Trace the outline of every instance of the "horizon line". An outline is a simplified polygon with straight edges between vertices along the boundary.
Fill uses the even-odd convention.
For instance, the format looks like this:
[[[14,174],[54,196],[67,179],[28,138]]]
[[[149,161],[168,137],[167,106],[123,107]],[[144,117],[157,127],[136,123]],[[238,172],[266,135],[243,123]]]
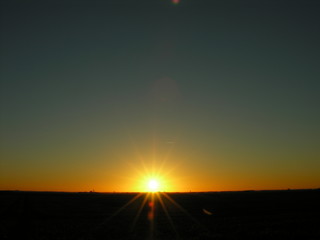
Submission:
[[[24,192],[45,193],[73,193],[94,194],[125,194],[154,193],[212,193],[243,192],[253,192],[274,191],[293,191],[314,190],[320,190],[320,186],[319,188],[297,188],[277,189],[264,189],[256,190],[252,189],[242,190],[230,190],[216,191],[212,190],[208,191],[159,191],[155,192],[141,191],[57,191],[37,190],[0,190],[0,192]]]

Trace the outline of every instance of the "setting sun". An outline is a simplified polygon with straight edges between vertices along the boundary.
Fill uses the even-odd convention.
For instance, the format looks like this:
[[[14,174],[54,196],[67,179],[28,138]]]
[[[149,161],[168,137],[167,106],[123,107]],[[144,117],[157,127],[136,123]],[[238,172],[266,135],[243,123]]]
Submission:
[[[159,184],[158,180],[154,179],[150,179],[152,180],[149,180],[148,185],[148,191],[151,192],[155,192],[159,190]]]
[[[167,153],[164,158],[160,153],[159,156],[154,156],[143,156],[139,153],[140,162],[134,161],[128,163],[128,164],[132,170],[128,174],[131,181],[128,182],[128,188],[133,192],[144,192],[148,193],[157,192],[172,192],[177,191],[177,188],[179,180],[177,180],[178,176],[176,169],[177,169],[177,164],[169,165],[167,160],[174,157]]]

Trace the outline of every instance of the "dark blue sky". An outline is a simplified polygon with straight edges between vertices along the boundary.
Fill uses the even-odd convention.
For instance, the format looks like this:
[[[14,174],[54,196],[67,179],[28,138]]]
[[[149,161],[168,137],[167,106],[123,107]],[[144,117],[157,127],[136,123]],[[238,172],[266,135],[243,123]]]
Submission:
[[[285,1],[185,0],[176,5],[167,0],[92,0],[68,1],[1,1],[1,110],[1,171],[5,171],[1,188],[33,188],[29,175],[35,181],[42,178],[41,172],[55,171],[42,188],[59,189],[59,183],[53,188],[57,173],[66,177],[77,164],[81,174],[85,169],[104,166],[109,171],[116,171],[119,163],[131,161],[132,143],[147,157],[154,139],[160,156],[166,151],[168,142],[174,142],[175,153],[170,161],[182,164],[186,170],[196,168],[195,176],[207,179],[214,173],[219,184],[209,186],[223,189],[301,187],[312,187],[320,182],[316,169],[320,167],[319,141],[320,33],[320,1]],[[205,180],[199,180],[198,184],[194,183],[194,189],[215,190],[204,184]],[[234,175],[247,179],[242,185],[232,181]],[[260,185],[249,185],[257,176],[261,176]],[[299,184],[304,176],[311,176],[309,181]],[[77,185],[70,184],[69,189],[83,189]]]

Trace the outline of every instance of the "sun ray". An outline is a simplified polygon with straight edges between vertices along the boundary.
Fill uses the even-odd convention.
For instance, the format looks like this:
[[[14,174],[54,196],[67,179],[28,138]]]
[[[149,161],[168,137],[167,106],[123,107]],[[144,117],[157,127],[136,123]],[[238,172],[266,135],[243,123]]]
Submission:
[[[186,210],[179,204],[167,194],[165,193],[162,194],[174,205],[187,216],[191,219],[197,224],[202,227],[203,227],[201,223],[199,221],[189,214],[187,210]]]
[[[145,196],[145,197],[140,207],[139,208],[137,213],[134,219],[131,227],[131,231],[133,231],[133,229],[134,229],[137,222],[140,216],[142,211],[148,200],[150,196],[150,193],[147,193]]]
[[[162,175],[164,176],[168,176],[178,167],[178,163],[177,165],[171,168],[164,172],[163,173]]]
[[[145,172],[147,172],[147,168],[144,162],[144,159],[142,155],[139,150],[139,148],[133,139],[133,138],[130,134],[129,136],[131,140],[131,144],[132,144],[136,155],[139,160],[141,165],[143,168]]]
[[[150,222],[150,230],[149,235],[150,233],[150,239],[153,239],[154,231],[154,223],[155,211],[154,206],[155,204],[154,199],[154,195],[155,194],[151,193],[151,201],[149,203],[149,209],[150,207],[148,214],[148,218]]]
[[[102,225],[106,222],[110,220],[116,216],[121,212],[127,207],[130,205],[143,195],[142,193],[139,193],[134,197],[121,207],[115,212],[110,216],[103,221],[100,225]]]
[[[156,160],[155,162],[157,154],[156,151],[157,147],[156,149],[156,138],[154,135],[153,139],[152,154],[152,168],[151,173],[154,174],[155,174],[155,168],[156,170],[155,164]]]
[[[127,162],[128,166],[129,166],[140,176],[146,175],[145,174],[145,172],[143,172],[136,167],[135,167],[133,163],[129,162]]]
[[[145,173],[148,172],[148,169],[144,161],[143,162],[143,158],[140,159],[140,164],[141,164],[143,168]]]
[[[173,150],[173,146],[170,146],[169,151],[168,149],[163,159],[162,160],[161,164],[158,169],[158,172],[162,172],[165,165],[170,155]]]
[[[162,210],[163,209],[168,220],[171,226],[177,237],[178,239],[179,237],[179,236],[178,232],[175,227],[172,219],[167,209],[167,208],[164,203],[161,196],[161,193],[157,193],[157,195],[156,195],[159,201],[161,206],[162,206]]]

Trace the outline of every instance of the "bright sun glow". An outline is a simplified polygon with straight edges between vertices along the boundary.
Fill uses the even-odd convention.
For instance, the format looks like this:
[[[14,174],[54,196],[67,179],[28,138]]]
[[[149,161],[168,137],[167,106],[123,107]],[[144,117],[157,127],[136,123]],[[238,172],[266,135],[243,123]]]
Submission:
[[[156,179],[152,179],[148,181],[148,191],[151,192],[155,192],[159,190],[159,185],[160,187],[159,181],[156,180]]]
[[[130,186],[132,192],[156,193],[157,192],[171,192],[175,189],[176,183],[175,177],[173,177],[173,171],[177,166],[169,167],[166,164],[166,159],[170,157],[166,156],[164,160],[157,160],[157,157],[151,156],[149,161],[146,163],[141,156],[140,165],[138,161],[130,164],[136,172],[136,176],[133,176],[129,179],[133,180],[130,182],[131,188]]]

